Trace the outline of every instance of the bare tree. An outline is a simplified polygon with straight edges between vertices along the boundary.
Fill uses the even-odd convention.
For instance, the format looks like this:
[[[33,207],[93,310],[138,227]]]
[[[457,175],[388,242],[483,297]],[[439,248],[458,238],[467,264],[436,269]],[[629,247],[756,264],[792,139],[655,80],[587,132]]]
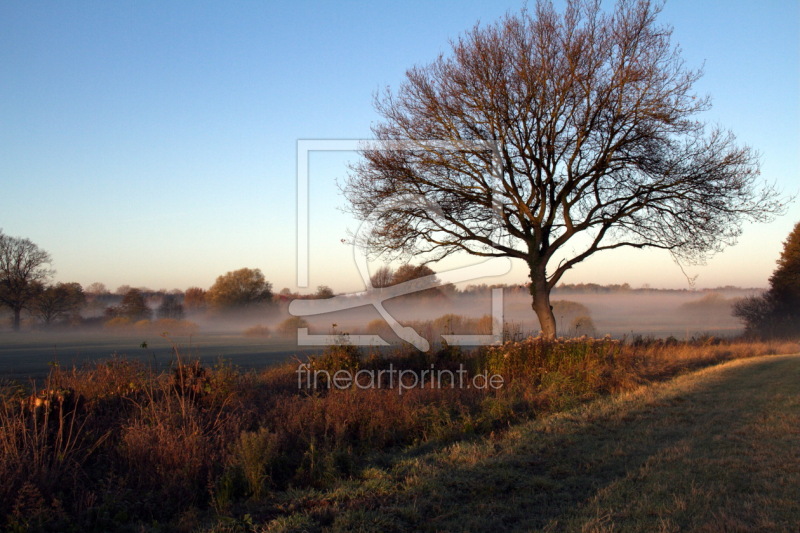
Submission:
[[[335,295],[333,290],[329,286],[325,285],[319,285],[313,297],[317,299],[326,299],[331,298]]]
[[[79,283],[74,282],[70,283],[58,283],[55,285],[43,288],[36,297],[31,306],[31,312],[42,320],[45,326],[49,326],[56,320],[62,317],[66,317],[71,315],[76,318],[79,310],[86,302],[86,297],[82,287]]]
[[[184,306],[181,304],[179,295],[173,294],[166,294],[162,297],[162,301],[156,311],[156,314],[159,319],[183,319],[185,315]]]
[[[5,235],[0,229],[0,303],[9,307],[13,313],[13,329],[17,332],[20,328],[21,312],[30,305],[41,291],[42,284],[54,273],[47,265],[51,263],[51,256],[28,239],[16,238]]]
[[[389,287],[392,283],[392,279],[394,274],[392,269],[387,266],[381,266],[370,278],[372,288],[382,288]]]
[[[452,53],[424,66],[410,69],[398,91],[389,90],[376,97],[376,107],[383,120],[372,128],[378,141],[363,148],[361,162],[355,165],[343,189],[355,216],[374,221],[371,233],[363,242],[374,254],[417,255],[430,263],[456,252],[523,259],[530,269],[532,304],[545,337],[555,337],[556,327],[549,293],[567,271],[596,252],[624,247],[665,249],[680,261],[694,263],[736,241],[744,220],[765,221],[783,208],[775,189],[760,183],[758,156],[748,147],[737,146],[732,133],[708,129],[696,116],[710,107],[710,98],[696,95],[692,89],[702,72],[688,69],[671,40],[671,29],[655,23],[661,8],[645,0],[620,0],[612,12],[604,12],[594,0],[569,0],[562,14],[546,1],[488,26],[477,26],[452,43]]]
[[[108,290],[104,284],[100,282],[93,282],[87,286],[84,292],[89,295],[102,295],[109,294]]]

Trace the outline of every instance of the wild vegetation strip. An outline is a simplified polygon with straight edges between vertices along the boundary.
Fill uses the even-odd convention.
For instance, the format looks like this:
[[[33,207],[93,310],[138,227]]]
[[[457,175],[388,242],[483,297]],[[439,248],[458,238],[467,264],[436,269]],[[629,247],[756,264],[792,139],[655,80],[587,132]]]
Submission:
[[[741,360],[697,372],[515,427],[498,439],[492,436],[468,443],[460,442],[429,453],[409,454],[383,467],[365,471],[360,482],[342,485],[331,491],[306,496],[327,504],[331,530],[434,531],[792,531],[800,521],[800,355]],[[280,520],[272,526],[319,528],[321,513],[311,511]]]
[[[596,439],[542,440],[539,431],[522,440],[526,420],[548,425],[547,416],[704,366],[738,358],[799,351],[796,343],[734,343],[708,339],[687,343],[647,340],[626,344],[610,339],[548,340],[533,338],[469,352],[446,346],[431,352],[363,353],[349,344],[332,345],[302,368],[328,375],[402,369],[412,379],[432,370],[468,373],[466,383],[482,373],[503,377],[503,387],[481,389],[449,383],[434,387],[348,387],[301,387],[297,361],[255,372],[179,358],[169,371],[158,372],[142,362],[116,358],[75,369],[56,366],[42,387],[33,390],[10,382],[0,386],[0,528],[31,531],[242,531],[284,529],[319,530],[344,527],[393,530],[413,528],[458,529],[471,522],[459,518],[459,503],[472,501],[486,521],[473,524],[476,530],[498,524],[514,528],[565,520],[565,509],[577,508],[632,467],[656,448],[621,449],[608,461],[597,444],[621,445],[627,420],[593,425]],[[647,441],[658,447],[664,436],[656,433]],[[546,453],[567,454],[550,460]]]

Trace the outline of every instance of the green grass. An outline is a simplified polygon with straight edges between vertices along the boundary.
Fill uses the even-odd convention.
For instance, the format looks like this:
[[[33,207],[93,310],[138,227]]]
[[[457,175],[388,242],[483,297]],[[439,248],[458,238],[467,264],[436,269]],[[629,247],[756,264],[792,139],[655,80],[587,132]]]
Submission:
[[[516,426],[503,434],[425,451],[383,458],[384,465],[363,470],[358,478],[340,484],[328,491],[296,493],[291,500],[297,511],[255,530],[410,531],[685,531],[794,531],[800,521],[800,356],[769,356],[730,362],[610,398],[601,399],[571,411]]]

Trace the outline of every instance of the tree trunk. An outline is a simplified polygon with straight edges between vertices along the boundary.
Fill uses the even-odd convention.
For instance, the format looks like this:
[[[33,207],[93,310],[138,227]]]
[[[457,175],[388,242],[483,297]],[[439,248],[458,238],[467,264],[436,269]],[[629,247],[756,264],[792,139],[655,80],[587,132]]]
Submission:
[[[14,331],[19,331],[20,329],[21,317],[21,309],[17,308],[14,308],[13,311],[13,326],[12,326]]]
[[[531,266],[530,278],[531,276],[530,292],[532,296],[532,308],[539,320],[541,327],[541,337],[552,340],[556,338],[556,321],[550,301],[550,288],[547,283],[545,267],[536,268]]]

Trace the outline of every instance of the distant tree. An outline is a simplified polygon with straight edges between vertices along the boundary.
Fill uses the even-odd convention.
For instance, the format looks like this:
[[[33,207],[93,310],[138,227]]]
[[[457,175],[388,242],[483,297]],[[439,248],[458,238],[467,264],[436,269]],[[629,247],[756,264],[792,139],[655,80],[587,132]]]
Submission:
[[[772,302],[767,294],[756,296],[749,296],[741,299],[734,303],[732,314],[736,317],[742,320],[745,326],[745,332],[748,336],[755,337],[770,337],[774,336],[774,325],[773,318],[774,310]]]
[[[184,308],[180,301],[179,296],[174,294],[165,294],[162,299],[161,303],[157,309],[157,318],[176,319],[184,319]]]
[[[115,294],[122,296],[126,295],[131,289],[131,285],[123,284],[125,285],[121,285],[115,290]]]
[[[184,308],[187,312],[191,312],[203,310],[206,306],[206,297],[207,291],[199,287],[191,287],[185,290],[183,304]]]
[[[400,266],[393,274],[391,281],[391,285],[395,285],[410,282],[412,287],[419,288],[416,292],[408,294],[405,298],[433,298],[442,296],[441,286],[440,282],[436,276],[436,272],[426,265],[413,265],[409,263]],[[432,276],[427,282],[420,279],[424,278]]]
[[[293,316],[287,318],[276,327],[276,332],[279,336],[287,338],[296,338],[298,334],[298,328],[308,328],[309,324],[304,318]]]
[[[207,293],[206,299],[213,308],[219,311],[251,308],[257,306],[262,306],[272,301],[272,284],[266,281],[260,269],[244,268],[219,276]]]
[[[770,287],[764,295],[745,298],[734,305],[733,314],[744,322],[748,334],[764,337],[800,337],[800,223],[797,223],[785,242],[778,266],[770,278]]]
[[[76,315],[80,309],[86,302],[86,298],[82,286],[78,283],[58,283],[55,285],[42,288],[33,302],[31,306],[31,313],[41,319],[47,327],[55,321],[61,318],[72,315]]]
[[[99,282],[94,282],[87,286],[84,291],[86,295],[99,295],[108,294],[109,292],[105,285]]]
[[[20,329],[21,315],[22,310],[28,308],[33,302],[41,290],[43,283],[52,275],[53,271],[47,267],[52,261],[50,255],[28,239],[17,238],[4,235],[0,229],[0,303],[10,308],[13,314],[13,328],[16,332]]]
[[[389,286],[392,284],[393,274],[394,274],[391,268],[387,266],[381,266],[371,277],[371,284],[373,288],[384,288]]]
[[[400,266],[393,274],[391,281],[391,285],[395,285],[406,282],[411,281],[428,276],[435,276],[435,272],[431,268],[426,265],[413,265],[409,263]],[[438,280],[433,283],[438,284]]]
[[[319,299],[326,299],[331,298],[335,295],[333,291],[328,285],[319,285],[314,295],[314,298]]]
[[[687,68],[678,47],[671,42],[672,29],[656,22],[663,3],[646,0],[619,0],[613,10],[604,10],[597,0],[566,0],[562,13],[550,1],[540,0],[532,7],[488,25],[478,25],[452,43],[452,50],[427,65],[409,69],[402,85],[375,98],[380,119],[372,128],[377,141],[364,147],[361,162],[355,165],[343,190],[356,218],[372,221],[372,231],[359,243],[375,255],[423,257],[431,262],[456,253],[520,259],[528,268],[533,311],[538,317],[544,338],[556,336],[556,322],[550,303],[551,292],[568,270],[598,252],[626,247],[664,249],[685,262],[702,261],[705,256],[737,241],[744,220],[764,221],[783,210],[780,195],[760,180],[757,154],[749,147],[737,145],[734,134],[707,126],[700,118],[711,102],[693,89],[703,72]]]
[[[152,311],[147,304],[144,296],[140,290],[135,288],[131,288],[125,293],[119,306],[113,309],[112,315],[129,318],[133,322],[140,320],[150,319],[152,315]]]
[[[783,250],[776,269],[770,279],[770,291],[777,313],[795,320],[800,318],[800,221],[795,226],[785,242]],[[800,332],[800,327],[795,331]]]

